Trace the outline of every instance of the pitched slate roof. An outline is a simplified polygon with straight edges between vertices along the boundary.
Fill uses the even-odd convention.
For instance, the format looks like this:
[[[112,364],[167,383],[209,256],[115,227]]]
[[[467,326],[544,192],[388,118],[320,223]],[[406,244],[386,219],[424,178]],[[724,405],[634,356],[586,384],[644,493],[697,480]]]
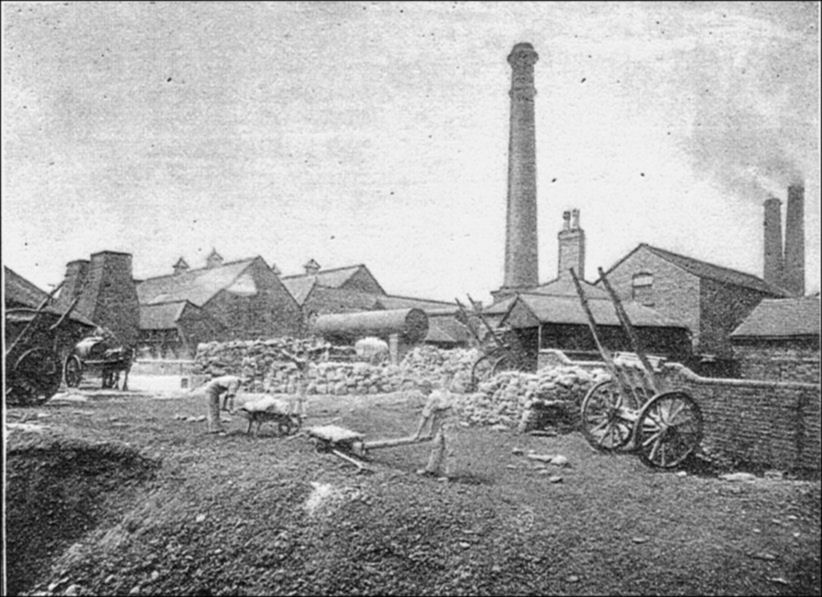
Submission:
[[[588,319],[578,297],[531,294],[522,293],[517,296],[541,323],[548,323],[588,325]],[[625,301],[622,304],[632,324],[638,327],[655,327],[688,328],[684,324],[660,314],[654,310],[640,305],[634,302]],[[615,312],[613,304],[610,300],[588,297],[588,304],[596,323],[600,325],[619,326],[620,322]],[[512,301],[509,311],[514,306]],[[502,323],[507,319],[507,314]]]
[[[154,304],[146,304],[140,306],[140,329],[168,329],[175,328],[179,319],[187,305],[192,304],[188,301],[184,300],[174,302]]]
[[[35,309],[48,297],[48,293],[44,291],[6,266],[4,266],[5,281],[4,286],[4,298],[6,303],[12,302]],[[74,310],[70,315],[70,319],[88,326],[96,325],[86,317]],[[57,308],[55,300],[53,298],[43,310],[55,314],[62,315],[64,310]]]
[[[312,276],[298,276],[294,277],[281,277],[280,280],[298,304],[302,306],[316,283],[316,278]]]
[[[663,259],[698,277],[714,280],[726,284],[740,286],[777,296],[784,297],[790,296],[788,292],[766,282],[762,279],[754,275],[742,272],[689,257],[643,243],[640,243],[637,247],[606,271],[606,275],[616,268],[622,262],[637,251],[643,248]]]
[[[559,296],[571,296],[578,299],[578,295],[572,277],[568,273],[546,283],[530,289],[526,292],[531,293]],[[581,284],[585,293],[588,298],[600,298],[609,299],[609,295],[606,290],[584,280],[580,280]]]
[[[820,299],[815,297],[789,299],[763,299],[751,313],[731,334],[732,338],[750,337],[767,338],[787,338],[801,336],[820,336]]]
[[[232,284],[257,257],[228,263],[215,267],[190,270],[181,273],[149,278],[141,282],[137,286],[138,299],[140,304],[152,304],[177,302],[186,300],[197,306],[202,306],[219,292]]]
[[[364,264],[354,265],[322,270],[315,274],[298,274],[287,276],[283,276],[279,279],[285,283],[288,281],[299,279],[316,279],[317,283],[327,287],[338,288],[344,284],[355,274],[362,269],[368,273],[378,286],[379,284]]]

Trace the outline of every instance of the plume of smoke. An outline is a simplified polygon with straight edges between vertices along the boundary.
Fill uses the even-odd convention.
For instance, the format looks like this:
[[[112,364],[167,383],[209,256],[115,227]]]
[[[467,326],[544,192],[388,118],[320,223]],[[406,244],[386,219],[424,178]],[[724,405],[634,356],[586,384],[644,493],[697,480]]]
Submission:
[[[696,101],[691,133],[682,141],[696,169],[709,175],[727,191],[736,195],[758,200],[766,196],[783,194],[789,184],[802,184],[804,165],[818,153],[813,124],[819,117],[813,112],[815,103],[806,100],[814,96],[815,80],[804,68],[798,68],[796,58],[785,50],[776,53],[772,48],[750,50],[747,54],[730,56],[726,52],[710,47],[701,47],[689,58],[700,62],[699,66],[690,72],[700,74],[691,83],[690,92]]]

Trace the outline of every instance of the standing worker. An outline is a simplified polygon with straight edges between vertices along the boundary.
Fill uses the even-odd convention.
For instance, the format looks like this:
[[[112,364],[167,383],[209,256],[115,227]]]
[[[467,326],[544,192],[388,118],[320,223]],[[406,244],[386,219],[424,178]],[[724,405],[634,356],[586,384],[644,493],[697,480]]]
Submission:
[[[446,420],[448,414],[452,407],[451,402],[450,389],[453,375],[446,375],[443,379],[440,389],[432,391],[431,382],[423,381],[420,385],[420,390],[429,397],[422,412],[422,417],[415,434],[416,439],[430,439],[433,435],[433,445],[426,467],[417,471],[418,474],[436,476],[446,479],[450,476],[450,463],[453,451],[447,441],[446,434],[449,426]],[[423,436],[426,427],[430,428]]]
[[[298,386],[298,407],[296,413],[292,413],[299,417],[301,422],[306,416],[306,410],[305,406],[309,374],[309,370],[312,364],[308,357],[304,358],[298,356],[282,348],[281,352],[285,357],[296,365],[299,373]],[[328,346],[321,346],[313,349],[308,349],[308,353],[327,350]],[[296,343],[294,347],[296,350]]]
[[[208,433],[225,433],[220,417],[220,397],[223,396],[223,410],[229,410],[228,406],[229,402],[233,408],[235,398],[239,390],[242,383],[242,379],[233,375],[225,375],[213,379],[204,386],[203,390],[207,403]]]

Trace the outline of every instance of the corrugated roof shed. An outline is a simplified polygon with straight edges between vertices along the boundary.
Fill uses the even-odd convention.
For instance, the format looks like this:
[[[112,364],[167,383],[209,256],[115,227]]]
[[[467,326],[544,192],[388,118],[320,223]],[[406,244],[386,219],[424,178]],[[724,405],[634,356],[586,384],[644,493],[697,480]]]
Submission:
[[[588,320],[578,297],[531,294],[519,294],[519,298],[538,319],[542,323],[550,323],[588,325]],[[625,301],[623,306],[632,324],[639,327],[661,327],[688,328],[684,324],[664,316],[653,310],[635,303]],[[588,304],[595,320],[598,325],[620,326],[612,301],[588,297]]]
[[[790,338],[814,336],[818,338],[820,334],[820,299],[812,297],[789,299],[763,299],[760,303],[751,313],[731,334],[731,338]]]
[[[183,301],[188,301],[197,306],[202,306],[219,292],[232,284],[256,258],[250,258],[213,267],[186,271],[182,273],[169,275],[146,279],[137,285],[139,304],[146,304],[169,303]]]

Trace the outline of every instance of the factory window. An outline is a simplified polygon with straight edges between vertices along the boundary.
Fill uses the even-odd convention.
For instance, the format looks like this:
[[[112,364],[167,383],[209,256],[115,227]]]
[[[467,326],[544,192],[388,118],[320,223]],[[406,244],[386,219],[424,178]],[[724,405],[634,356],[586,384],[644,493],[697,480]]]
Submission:
[[[654,307],[654,300],[653,281],[654,283],[653,273],[642,271],[633,275],[632,282],[632,296],[633,300],[645,306]]]

